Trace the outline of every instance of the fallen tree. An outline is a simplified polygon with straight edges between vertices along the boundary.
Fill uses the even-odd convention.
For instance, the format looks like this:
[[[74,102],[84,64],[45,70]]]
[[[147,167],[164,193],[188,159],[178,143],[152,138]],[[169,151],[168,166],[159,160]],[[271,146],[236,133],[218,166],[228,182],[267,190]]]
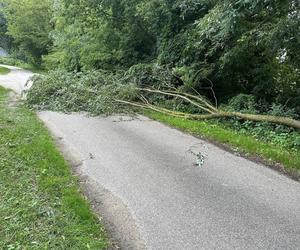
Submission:
[[[213,105],[204,95],[202,95],[192,88],[193,92],[187,92],[169,83],[170,79],[164,80],[159,77],[157,87],[144,87],[145,85],[135,81],[122,72],[118,73],[114,73],[103,71],[94,71],[87,74],[59,71],[55,71],[45,75],[40,75],[36,76],[32,79],[33,85],[27,95],[27,104],[37,109],[44,109],[67,112],[85,111],[97,115],[103,114],[108,115],[116,113],[129,113],[133,111],[130,107],[134,107],[146,109],[176,117],[192,120],[198,120],[220,118],[235,118],[258,122],[267,122],[275,124],[282,125],[300,130],[300,121],[289,117],[280,116],[265,114],[250,113],[241,111],[235,107],[222,108],[218,107],[216,97]],[[194,106],[193,113],[184,112],[179,108],[172,109],[165,105],[170,100],[176,104],[189,104],[184,106],[189,108]]]
[[[161,113],[180,118],[192,120],[198,120],[218,118],[238,118],[244,120],[254,121],[259,122],[268,122],[280,125],[283,125],[295,128],[300,130],[300,121],[287,117],[267,115],[253,114],[230,111],[226,111],[212,105],[207,99],[200,95],[193,95],[193,94],[176,91],[163,90],[146,88],[136,88],[140,93],[139,97],[140,101],[136,102],[126,100],[118,99],[115,100],[116,102],[136,107],[150,110]],[[161,107],[153,104],[147,99],[143,93],[159,94],[183,100],[198,108],[201,114],[194,114],[176,111]]]

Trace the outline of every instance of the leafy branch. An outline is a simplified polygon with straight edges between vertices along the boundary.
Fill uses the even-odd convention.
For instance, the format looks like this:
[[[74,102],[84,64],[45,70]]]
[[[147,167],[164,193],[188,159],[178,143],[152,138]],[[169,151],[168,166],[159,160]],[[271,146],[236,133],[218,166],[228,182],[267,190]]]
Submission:
[[[116,99],[116,102],[140,108],[147,109],[157,112],[180,118],[192,120],[198,120],[220,118],[238,118],[244,120],[254,121],[259,122],[268,122],[276,124],[283,125],[295,128],[300,130],[300,121],[287,117],[267,115],[252,114],[230,111],[225,111],[219,108],[215,107],[207,100],[203,96],[199,95],[193,95],[188,93],[184,93],[177,91],[163,91],[158,89],[142,88],[136,88],[136,90],[140,91],[140,102],[134,102],[126,100]],[[198,108],[201,114],[194,114],[176,111],[161,107],[153,104],[142,94],[144,92],[159,94],[165,96],[169,96],[181,99],[189,103]]]

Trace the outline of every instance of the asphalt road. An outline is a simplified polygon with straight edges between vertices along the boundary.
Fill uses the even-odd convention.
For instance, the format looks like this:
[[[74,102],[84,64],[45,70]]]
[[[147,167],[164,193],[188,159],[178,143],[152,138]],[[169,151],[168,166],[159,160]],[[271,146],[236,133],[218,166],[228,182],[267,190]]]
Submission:
[[[94,191],[97,203],[106,208],[103,214],[104,220],[108,219],[114,231],[122,249],[170,249],[174,250],[205,249],[293,249],[300,249],[300,184],[266,167],[225,151],[211,144],[144,117],[133,119],[126,117],[89,117],[83,114],[63,114],[47,111],[38,114],[53,134],[60,142],[66,152],[78,161],[81,173],[94,184]],[[196,156],[190,152],[205,154],[204,166],[200,167],[196,166]],[[0,75],[0,84],[4,80]],[[14,79],[8,82],[14,83]]]
[[[0,66],[3,66],[10,69],[11,71],[9,74],[5,75],[0,75],[0,85],[6,88],[11,89],[18,94],[21,94],[21,92],[29,87],[30,87],[30,83],[25,87],[27,80],[33,75],[30,71],[24,70],[21,69],[16,67],[3,65],[0,64]]]

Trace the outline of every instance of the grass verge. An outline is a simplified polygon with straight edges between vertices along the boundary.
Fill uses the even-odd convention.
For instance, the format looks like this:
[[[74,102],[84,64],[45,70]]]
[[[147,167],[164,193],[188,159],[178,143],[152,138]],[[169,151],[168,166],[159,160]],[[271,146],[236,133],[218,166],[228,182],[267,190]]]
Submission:
[[[1,67],[0,65],[0,75],[5,75],[9,73],[10,71],[11,70],[5,67]]]
[[[294,173],[297,177],[300,172],[300,152],[296,150],[290,150],[279,146],[264,142],[258,140],[252,136],[238,133],[238,132],[228,128],[223,127],[210,121],[192,121],[179,118],[175,118],[167,115],[146,111],[146,115],[151,118],[187,132],[224,144],[226,144],[239,151],[247,155],[257,156],[263,159],[270,164],[280,163],[290,173]]]
[[[20,60],[9,57],[0,57],[0,64],[8,65],[13,66],[15,66],[21,68],[25,70],[28,70],[34,73],[42,74],[46,72],[43,69],[39,68],[38,67],[28,63],[26,63]]]
[[[77,180],[73,177],[69,166],[56,148],[54,142],[48,132],[37,118],[35,114],[23,106],[9,107],[7,103],[8,92],[0,87],[0,206],[0,249],[106,249],[108,242],[105,231],[91,210],[89,205],[80,193]]]

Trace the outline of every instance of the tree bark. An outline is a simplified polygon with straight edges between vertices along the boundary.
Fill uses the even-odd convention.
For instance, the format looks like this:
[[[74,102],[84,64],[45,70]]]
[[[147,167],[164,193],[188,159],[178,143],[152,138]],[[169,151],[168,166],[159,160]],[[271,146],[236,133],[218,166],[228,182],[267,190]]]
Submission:
[[[195,106],[201,110],[208,113],[206,114],[193,114],[175,111],[160,107],[149,103],[147,99],[142,95],[141,96],[142,103],[138,102],[134,102],[123,100],[114,100],[117,102],[137,107],[151,110],[157,112],[180,118],[184,119],[195,120],[199,120],[219,118],[238,118],[244,120],[254,121],[259,122],[268,122],[276,124],[295,128],[300,130],[300,121],[287,117],[267,115],[252,114],[236,112],[226,111],[221,110],[213,106],[201,96],[196,96],[186,93],[177,92],[173,91],[164,91],[153,89],[147,89],[137,88],[141,91],[171,96],[175,98],[179,98]]]

